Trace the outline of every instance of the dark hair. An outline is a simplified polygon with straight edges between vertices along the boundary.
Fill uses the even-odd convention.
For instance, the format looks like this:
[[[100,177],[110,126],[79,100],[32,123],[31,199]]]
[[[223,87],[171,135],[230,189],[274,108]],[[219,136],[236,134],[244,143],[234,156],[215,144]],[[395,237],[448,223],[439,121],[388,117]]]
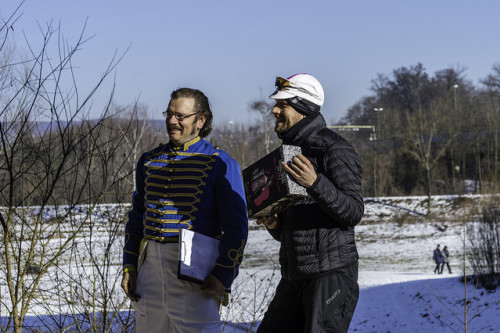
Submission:
[[[171,100],[182,98],[194,98],[195,102],[194,111],[200,113],[196,115],[196,120],[200,118],[201,116],[205,116],[206,120],[204,125],[200,131],[199,135],[203,138],[209,135],[212,129],[212,125],[213,115],[210,107],[210,103],[208,99],[204,93],[197,89],[187,88],[179,88],[171,93]]]

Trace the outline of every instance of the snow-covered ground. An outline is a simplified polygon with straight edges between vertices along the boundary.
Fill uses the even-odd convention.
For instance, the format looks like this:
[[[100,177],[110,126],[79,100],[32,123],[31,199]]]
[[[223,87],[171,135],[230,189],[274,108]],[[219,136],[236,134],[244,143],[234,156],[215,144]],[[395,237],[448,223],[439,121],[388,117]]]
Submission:
[[[385,272],[381,271],[365,271],[361,270],[359,280],[361,290],[359,300],[349,332],[409,332],[465,332],[465,313],[466,293],[468,306],[467,322],[468,332],[491,332],[500,330],[500,291],[492,292],[476,288],[473,284],[469,283],[466,290],[459,274],[445,274],[437,276],[427,273]]]
[[[370,203],[368,198],[366,219],[356,228],[360,258],[359,284],[361,288],[359,302],[349,332],[464,332],[466,324],[469,332],[491,332],[500,330],[500,290],[488,291],[476,286],[472,283],[463,284],[464,269],[467,275],[472,272],[466,259],[464,264],[464,224],[469,221],[468,214],[476,201],[484,199],[478,196],[457,197],[451,196],[439,196],[434,198],[432,203],[436,220],[427,221],[417,218],[413,220],[406,218],[419,215],[413,212],[425,212],[425,198],[420,197],[392,198],[379,198]],[[448,273],[446,267],[441,275],[434,275],[433,270],[435,265],[432,261],[432,252],[437,244],[447,245],[450,250],[452,275]],[[384,220],[377,223],[377,216],[384,214]],[[400,223],[392,217],[396,216],[407,223]],[[381,205],[376,202],[389,202],[392,206]],[[409,210],[405,219],[405,208]]]
[[[500,330],[500,290],[490,291],[476,287],[473,283],[463,284],[464,268],[467,274],[472,273],[468,263],[464,266],[464,228],[470,204],[482,199],[478,196],[457,197],[451,196],[433,197],[433,205],[436,219],[428,221],[421,215],[426,212],[425,197],[412,197],[367,199],[365,218],[356,228],[358,251],[360,255],[359,272],[360,297],[349,332],[402,332],[464,332],[466,324],[469,332],[491,332]],[[243,292],[238,288],[231,308],[226,311],[226,319],[236,322],[247,322],[237,329],[228,326],[227,332],[244,332],[251,326],[252,316],[258,321],[265,310],[266,302],[254,304],[250,301],[256,293],[259,299],[269,299],[280,276],[277,255],[279,244],[268,235],[267,231],[258,227],[251,221],[251,230],[246,250],[246,257],[237,284],[245,281]],[[437,244],[447,245],[450,251],[452,275],[445,268],[442,275],[432,273],[435,266],[432,260],[432,254]]]
[[[422,216],[426,211],[425,197],[367,198],[365,215],[362,222],[356,227],[356,239],[360,257],[359,272],[360,297],[349,332],[464,332],[466,318],[469,332],[490,332],[500,330],[500,290],[491,292],[475,286],[471,283],[464,285],[461,276],[472,273],[467,261],[464,269],[464,226],[471,207],[483,198],[478,196],[457,197],[453,196],[433,197],[433,219],[427,220]],[[224,332],[254,332],[265,311],[280,277],[278,258],[279,243],[272,239],[266,230],[250,221],[250,233],[240,274],[233,286],[231,305],[222,311],[222,319],[228,322]],[[447,245],[450,251],[452,275],[445,270],[442,275],[435,275],[432,253],[437,244]],[[119,257],[121,249],[115,251]],[[120,274],[118,262],[116,272]],[[117,295],[123,296],[118,288]],[[464,316],[467,304],[467,317]]]

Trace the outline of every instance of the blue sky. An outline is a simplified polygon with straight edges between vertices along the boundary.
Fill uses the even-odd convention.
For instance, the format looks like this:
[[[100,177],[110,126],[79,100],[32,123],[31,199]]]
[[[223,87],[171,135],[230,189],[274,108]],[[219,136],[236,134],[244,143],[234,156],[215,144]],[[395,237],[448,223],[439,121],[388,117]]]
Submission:
[[[147,106],[156,119],[168,104],[170,91],[182,86],[195,87],[205,92],[211,101],[216,122],[245,121],[254,118],[248,111],[248,102],[262,96],[267,97],[274,89],[274,77],[306,72],[318,77],[325,90],[325,103],[322,111],[329,122],[339,120],[352,105],[369,93],[370,82],[378,73],[389,74],[396,68],[422,63],[429,73],[450,67],[464,67],[466,77],[475,84],[491,72],[492,65],[500,62],[500,1],[422,0],[363,0],[355,1],[313,0],[308,1],[236,0],[133,1],[127,0],[26,0],[20,11],[22,15],[16,24],[15,37],[21,46],[24,33],[32,43],[41,37],[37,24],[44,25],[51,20],[60,25],[64,35],[70,44],[75,41],[87,20],[85,36],[93,36],[84,46],[75,61],[79,68],[78,76],[81,87],[91,86],[98,78],[115,52],[122,53],[129,49],[115,72],[116,87],[115,100],[117,104],[126,105],[137,100]],[[0,13],[3,17],[17,6],[18,0],[5,0],[0,5]],[[112,85],[110,80],[95,100],[96,107],[102,104]]]

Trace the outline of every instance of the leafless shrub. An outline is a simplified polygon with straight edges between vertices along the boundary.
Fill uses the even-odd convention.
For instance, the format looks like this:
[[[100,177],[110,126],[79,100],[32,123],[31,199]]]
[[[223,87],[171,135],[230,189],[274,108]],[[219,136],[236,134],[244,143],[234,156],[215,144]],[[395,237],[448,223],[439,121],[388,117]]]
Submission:
[[[481,206],[479,218],[474,222],[469,222],[466,229],[468,244],[467,255],[473,269],[474,275],[482,286],[488,289],[494,289],[500,285],[500,210],[498,202],[498,197],[492,196],[490,202],[486,202]]]
[[[0,132],[0,220],[2,231],[0,238],[0,279],[2,283],[0,310],[3,318],[0,330],[22,332],[27,313],[55,304],[61,305],[66,301],[58,297],[57,292],[74,285],[65,285],[68,277],[81,283],[69,270],[64,258],[74,247],[81,234],[96,226],[100,219],[95,217],[98,204],[108,199],[133,171],[127,164],[129,151],[121,151],[122,133],[113,124],[118,115],[111,107],[113,92],[95,120],[90,117],[91,99],[104,81],[115,69],[120,59],[115,56],[106,66],[103,73],[89,92],[85,93],[78,89],[73,58],[87,41],[82,33],[72,45],[65,41],[59,28],[49,24],[41,33],[42,47],[37,51],[28,44],[28,54],[20,57],[7,48],[9,32],[15,22],[14,15],[0,23]],[[100,262],[94,257],[91,267],[94,275],[91,301],[93,318],[97,318],[96,309],[116,310],[108,303],[110,291],[114,291],[110,285],[104,285],[106,292],[98,293],[99,278],[103,279],[115,267],[108,261]],[[60,320],[55,326],[63,332],[67,327],[67,321]],[[131,119],[124,121],[121,128],[131,127],[134,123]],[[51,218],[47,218],[47,209],[56,211]],[[78,304],[77,298],[68,298],[69,304]],[[110,312],[103,312],[106,321]],[[106,246],[115,239],[108,239]],[[55,55],[49,52],[55,48]]]

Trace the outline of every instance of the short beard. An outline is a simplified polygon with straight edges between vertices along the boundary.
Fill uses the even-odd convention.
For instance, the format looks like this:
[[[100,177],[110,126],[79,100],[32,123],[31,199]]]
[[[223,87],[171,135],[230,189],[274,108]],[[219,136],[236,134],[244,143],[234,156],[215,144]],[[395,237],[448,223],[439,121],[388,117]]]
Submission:
[[[275,124],[275,125],[274,129],[275,133],[279,134],[287,131],[283,129],[286,128],[287,123],[285,119],[285,121],[281,121],[279,124]]]

